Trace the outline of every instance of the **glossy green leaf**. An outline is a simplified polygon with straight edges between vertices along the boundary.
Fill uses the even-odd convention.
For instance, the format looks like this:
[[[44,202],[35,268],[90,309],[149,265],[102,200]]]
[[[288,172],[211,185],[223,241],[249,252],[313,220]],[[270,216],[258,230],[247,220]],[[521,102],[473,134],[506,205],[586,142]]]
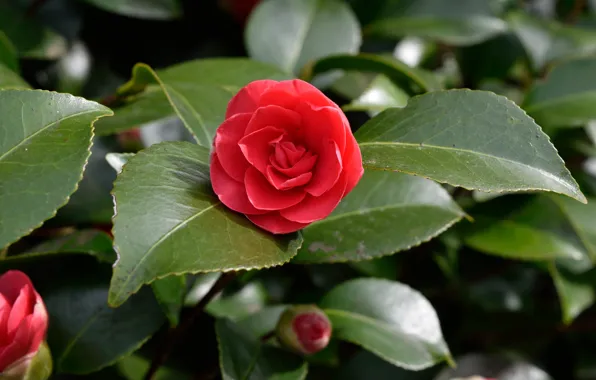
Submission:
[[[373,81],[367,89],[357,98],[347,105],[341,108],[345,111],[367,111],[372,117],[386,109],[392,107],[402,108],[406,106],[409,98],[409,96],[405,91],[398,87],[389,79],[383,75],[378,75]]]
[[[97,7],[107,11],[130,17],[145,19],[160,20],[171,20],[181,17],[181,7],[178,0],[84,0]]]
[[[596,100],[596,80],[592,75],[596,67],[596,58],[582,58],[567,61],[554,68],[543,82],[536,84],[528,94],[523,105],[524,109],[539,123],[544,126],[554,127],[581,126],[596,118],[596,109],[592,106]]]
[[[251,282],[234,294],[225,294],[209,303],[205,310],[210,314],[219,318],[227,318],[233,320],[239,320],[251,314],[259,311],[265,306],[268,296],[265,288],[260,282]]]
[[[16,49],[20,57],[36,59],[56,59],[66,53],[68,47],[65,38],[54,31],[45,27],[33,18],[29,17],[21,11],[8,2],[2,2],[0,5],[0,29],[12,43]]]
[[[263,232],[241,215],[230,211],[220,203],[212,191],[209,179],[209,152],[207,148],[184,142],[165,142],[151,147],[130,158],[114,185],[116,212],[113,231],[119,258],[114,269],[109,299],[110,305],[118,306],[143,285],[173,274],[264,268],[282,264],[290,260],[296,253],[302,242],[300,234],[276,236]]]
[[[96,119],[111,114],[110,110],[96,103],[69,95],[42,91],[20,90],[2,90],[0,94],[0,133],[3,137],[0,143],[0,247],[4,247],[41,225],[43,221],[53,216],[58,208],[65,204],[81,179],[84,167],[90,154],[92,131],[92,125]]]
[[[349,6],[340,0],[276,0],[262,2],[252,13],[246,29],[246,45],[250,56],[256,60],[273,64],[287,72],[297,72],[310,61],[330,55],[344,53],[357,53],[361,43],[361,33],[358,21]]]
[[[119,370],[125,378],[127,380],[143,380],[144,376],[150,368],[151,362],[147,359],[138,355],[133,354],[120,360],[117,364]],[[162,366],[155,375],[154,380],[190,380],[193,378],[188,374],[175,370],[171,368]]]
[[[287,309],[288,305],[277,305],[266,307],[257,312],[244,317],[236,321],[236,323],[242,330],[252,334],[255,337],[262,337],[274,331],[283,312]]]
[[[318,61],[310,68],[309,75],[314,75],[323,73],[332,70],[346,70],[368,72],[383,74],[401,88],[412,94],[443,89],[442,85],[434,74],[419,68],[411,67],[400,61],[394,58],[381,55],[367,54],[363,53],[355,56],[345,55],[331,56]]]
[[[431,366],[443,360],[452,361],[449,350],[444,340],[437,315],[429,301],[416,291],[401,283],[378,279],[355,279],[339,285],[326,295],[320,304],[332,322],[335,337],[358,344],[396,366],[411,370],[420,370]]]
[[[209,147],[216,130],[223,120],[229,100],[240,88],[252,81],[260,79],[271,79],[278,80],[289,79],[289,76],[268,65],[244,59],[227,58],[229,59],[207,59],[187,62],[173,66],[163,70],[154,71],[146,64],[138,64],[134,67],[132,79],[118,90],[120,95],[126,102],[124,107],[117,110],[113,120],[98,123],[97,130],[98,134],[109,134],[128,129],[143,123],[173,115],[174,111],[200,144]],[[169,103],[172,110],[168,114],[165,106]],[[156,84],[163,92],[155,91]]]
[[[553,262],[549,266],[549,270],[559,297],[562,313],[562,319],[565,324],[571,324],[576,317],[596,301],[596,273],[594,269],[580,274],[574,274],[562,268],[558,268]]]
[[[517,12],[513,12],[508,15],[507,20],[511,29],[517,36],[524,47],[532,65],[534,70],[539,71],[548,63],[556,60],[568,58],[573,56],[589,54],[596,52],[596,32],[591,29],[566,25],[556,21],[533,17],[525,13]]]
[[[0,64],[5,66],[13,72],[18,73],[19,71],[19,62],[16,49],[10,40],[4,32],[0,31]]]
[[[174,327],[178,325],[180,313],[183,305],[183,301],[186,291],[186,276],[169,276],[155,281],[151,285],[156,298],[169,321],[171,326]]]
[[[581,208],[577,208],[572,205],[573,201],[560,196],[541,195],[532,198],[523,204],[515,207],[512,212],[506,212],[504,207],[499,203],[492,209],[481,214],[471,213],[476,222],[470,225],[465,229],[464,240],[467,245],[480,251],[513,259],[543,261],[555,259],[564,259],[566,264],[581,271],[592,266],[591,262],[596,256],[595,236],[591,234],[593,229],[593,223],[583,224],[589,217],[596,217],[596,210],[592,204],[585,205]]]
[[[454,2],[446,2],[442,0],[418,0],[412,3],[401,12],[394,14],[383,14],[380,19],[374,22],[365,29],[368,33],[378,36],[398,38],[406,36],[414,36],[426,38],[452,45],[469,45],[481,42],[497,34],[504,32],[507,28],[507,23],[493,15],[488,0],[465,0]]]
[[[259,340],[240,328],[232,322],[221,318],[216,323],[216,330],[218,341],[220,357],[220,367],[223,380],[239,380],[246,379],[263,380],[267,379],[284,380],[302,380],[307,376],[308,365],[299,357],[277,348],[262,344]]]
[[[0,89],[18,88],[22,88],[26,89],[30,88],[29,84],[16,73],[11,69],[4,64],[0,63]]]
[[[427,179],[394,172],[367,171],[356,187],[339,205],[328,218],[305,227],[303,233],[305,243],[294,261],[312,263],[354,261],[364,260],[390,254],[416,246],[438,235],[463,217],[464,213],[441,186]]]
[[[104,232],[97,230],[83,230],[75,231],[67,235],[46,241],[21,254],[13,256],[9,256],[4,260],[26,260],[35,259],[41,256],[68,254],[87,254],[96,257],[99,261],[111,264],[115,261],[116,255],[112,247],[112,240],[109,235]]]
[[[377,170],[392,170],[418,175],[456,186],[490,192],[534,190],[551,191],[567,195],[585,203],[586,199],[547,136],[534,121],[512,102],[504,97],[482,91],[450,90],[430,93],[412,98],[404,109],[388,109],[369,121],[355,133],[361,149],[365,168]]]
[[[466,379],[473,376],[481,375],[487,378],[492,378],[500,380],[553,380],[548,374],[538,367],[532,364],[519,359],[520,358],[497,355],[468,354],[456,359],[458,364],[457,368],[445,368],[432,380],[452,380],[460,378]]]
[[[109,278],[109,266],[99,276],[95,273],[81,273],[75,285],[56,285],[56,289],[43,296],[52,320],[49,335],[49,342],[54,358],[57,371],[71,373],[87,373],[96,371],[113,363],[121,357],[135,350],[158,330],[164,321],[164,316],[151,292],[147,289],[132,297],[129,302],[116,309],[109,307],[106,302],[108,288],[105,279]],[[73,282],[71,273],[68,282]]]

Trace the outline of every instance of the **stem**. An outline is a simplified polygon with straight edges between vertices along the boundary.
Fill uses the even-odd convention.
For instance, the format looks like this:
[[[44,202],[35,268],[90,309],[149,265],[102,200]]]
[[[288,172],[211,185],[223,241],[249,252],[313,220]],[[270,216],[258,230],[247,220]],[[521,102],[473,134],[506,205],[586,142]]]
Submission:
[[[269,332],[260,337],[261,342],[265,342],[276,336],[276,332],[277,331],[273,330]]]
[[[232,281],[236,278],[238,272],[228,272],[222,274],[214,284],[209,291],[199,302],[194,308],[175,329],[172,329],[156,354],[151,364],[150,368],[146,374],[143,380],[152,380],[161,366],[167,361],[177,342],[181,337],[185,336],[186,331],[193,325],[195,321],[203,312],[206,305],[228,285]]]

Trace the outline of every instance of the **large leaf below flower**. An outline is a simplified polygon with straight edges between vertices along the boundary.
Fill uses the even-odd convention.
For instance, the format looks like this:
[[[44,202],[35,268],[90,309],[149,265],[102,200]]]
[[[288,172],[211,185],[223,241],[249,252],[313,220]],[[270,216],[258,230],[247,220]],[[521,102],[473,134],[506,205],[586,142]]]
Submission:
[[[246,379],[263,380],[268,379],[291,380],[300,380],[306,377],[308,369],[307,364],[299,357],[274,347],[262,344],[259,340],[230,321],[224,319],[216,321],[216,331],[218,339],[220,355],[220,366],[223,380],[241,380]]]
[[[111,114],[110,110],[96,103],[69,95],[42,91],[20,90],[5,90],[0,92],[0,165],[0,247],[4,247],[30,232],[44,221],[53,216],[58,208],[65,204],[81,179],[84,167],[90,155],[91,139],[93,134],[91,126],[98,118]]]
[[[374,258],[410,248],[432,238],[446,229],[461,218],[464,213],[441,186],[429,180],[404,174],[391,172],[367,171],[357,186],[340,204],[328,218],[313,224],[303,230],[305,243],[295,259],[298,262],[324,262],[355,261]]]
[[[412,370],[421,370],[443,360],[451,361],[451,355],[443,337],[437,315],[429,301],[416,291],[401,283],[377,279],[357,279],[341,284],[326,295],[321,302],[321,306],[332,322],[335,336],[360,345],[387,361],[400,367]]]
[[[490,192],[533,190],[551,191],[567,195],[585,203],[586,199],[547,136],[534,121],[515,104],[506,98],[489,92],[464,90],[451,90],[430,93],[412,98],[404,109],[389,109],[376,116],[359,129],[355,135],[360,144],[365,168],[380,170],[394,170],[418,175],[456,186]]]
[[[232,96],[242,87],[252,81],[260,79],[271,79],[278,80],[289,79],[288,75],[271,66],[245,59],[204,59],[175,65],[163,70],[154,71],[146,64],[137,64],[133,69],[132,79],[118,90],[119,96],[125,99],[125,105],[117,109],[113,120],[98,123],[97,134],[111,134],[158,119],[162,119],[176,114],[201,145],[209,147],[216,129],[223,121],[227,105]]]
[[[155,145],[129,159],[115,183],[114,190],[116,213],[113,230],[119,257],[114,269],[109,298],[110,305],[118,306],[143,285],[173,274],[254,269],[279,265],[289,261],[296,253],[303,240],[298,233],[277,237],[259,230],[243,216],[232,212],[222,205],[212,191],[209,179],[209,149],[194,144],[182,142],[168,142]]]
[[[251,17],[246,30],[246,45],[251,57],[257,60],[273,64],[288,72],[298,72],[307,62],[329,55],[343,53],[356,53],[359,49],[361,41],[361,32],[357,19],[348,5],[341,1],[335,0],[278,0],[264,2],[255,9]]]

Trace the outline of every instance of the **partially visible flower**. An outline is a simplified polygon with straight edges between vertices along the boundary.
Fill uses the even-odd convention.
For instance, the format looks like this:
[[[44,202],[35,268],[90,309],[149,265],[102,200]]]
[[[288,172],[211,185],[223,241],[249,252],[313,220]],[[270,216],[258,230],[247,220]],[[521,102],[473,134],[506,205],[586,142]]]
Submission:
[[[262,0],[221,0],[221,3],[224,9],[231,13],[235,20],[242,24],[244,24],[250,15],[252,11],[258,4]]]
[[[289,307],[281,316],[276,329],[277,336],[281,343],[288,348],[299,353],[307,355],[313,354],[322,350],[328,345],[332,332],[332,325],[325,313],[320,309],[313,305],[301,305]]]
[[[34,288],[32,283],[27,275],[19,271],[9,271],[0,277],[0,378],[18,379],[22,377],[27,370],[30,363],[37,353],[45,338],[48,326],[48,315],[43,300]]]

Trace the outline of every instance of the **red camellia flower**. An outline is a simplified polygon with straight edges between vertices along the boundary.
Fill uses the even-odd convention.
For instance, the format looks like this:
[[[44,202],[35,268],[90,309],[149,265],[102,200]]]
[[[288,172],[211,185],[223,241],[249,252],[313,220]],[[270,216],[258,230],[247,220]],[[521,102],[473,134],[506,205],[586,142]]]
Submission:
[[[48,325],[48,315],[44,304],[40,296],[35,290],[28,276],[19,271],[9,271],[0,277],[0,374],[8,368],[24,359],[28,356],[36,353],[45,337]]]
[[[255,224],[266,230],[277,234],[293,232],[329,215],[338,204],[355,186],[363,174],[362,160],[360,150],[351,132],[348,121],[340,108],[315,87],[301,80],[278,81],[260,80],[248,84],[233,97],[228,105],[225,120],[218,129],[215,138],[210,170],[213,189],[223,203],[231,209],[244,214]]]

